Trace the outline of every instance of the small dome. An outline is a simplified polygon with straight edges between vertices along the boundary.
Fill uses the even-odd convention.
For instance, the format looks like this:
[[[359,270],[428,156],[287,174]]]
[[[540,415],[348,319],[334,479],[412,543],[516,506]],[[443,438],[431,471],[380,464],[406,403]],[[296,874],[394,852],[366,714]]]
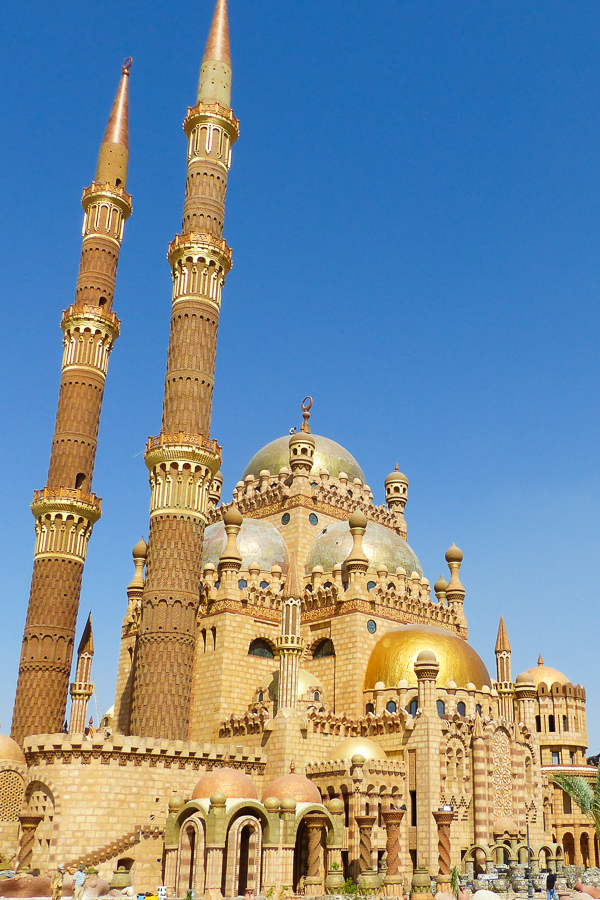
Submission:
[[[298,700],[302,699],[308,691],[319,691],[321,694],[324,690],[322,682],[316,675],[302,668],[298,670]],[[260,684],[260,689],[267,692],[270,700],[278,700],[279,678],[279,668],[266,677]]]
[[[529,671],[525,671],[517,676],[516,681],[516,685],[527,685],[527,686],[531,685],[535,686],[532,675]]]
[[[389,572],[395,572],[400,566],[410,573],[417,572],[422,578],[423,574],[420,563],[410,546],[396,533],[384,526],[373,522],[368,522],[362,542],[363,550],[369,561],[368,572],[375,573],[385,565]],[[337,522],[327,526],[318,534],[313,543],[307,561],[306,570],[309,574],[315,566],[321,565],[326,572],[332,572],[334,565],[344,563],[351,551],[354,542],[347,522]]]
[[[321,803],[321,796],[319,790],[307,777],[294,773],[289,774],[278,778],[268,785],[263,792],[263,803],[269,798],[276,797],[280,802],[288,798],[292,798],[297,802]]]
[[[358,477],[364,484],[366,479],[356,460],[347,450],[337,443],[325,437],[313,434],[315,445],[312,474],[317,477],[321,469],[327,469],[332,478],[338,478],[341,472],[346,472],[350,480]],[[282,467],[288,467],[289,461],[289,443],[290,439],[288,435],[271,442],[256,453],[247,466],[241,480],[252,474],[257,479],[261,470],[267,470],[273,475],[277,475]]]
[[[434,586],[434,591],[437,595],[437,593],[442,593],[446,591],[448,587],[448,583],[442,575],[440,577]]]
[[[26,764],[25,756],[20,746],[12,739],[6,735],[0,735],[0,762],[13,761],[22,764]]]
[[[351,760],[354,755],[361,755],[366,759],[386,759],[387,755],[381,746],[374,741],[370,739],[362,737],[349,737],[344,740],[331,751],[328,758],[331,760]]]
[[[143,537],[142,537],[138,543],[134,547],[132,551],[132,555],[134,559],[139,558],[145,559],[147,556],[148,545],[147,544]]]
[[[223,519],[224,525],[228,525],[241,526],[243,523],[243,519],[242,515],[239,510],[236,506],[232,506],[228,508],[224,514]]]
[[[366,515],[361,510],[357,509],[351,515],[348,523],[350,528],[366,528],[368,521]]]
[[[258,799],[258,793],[254,784],[250,777],[240,770],[226,767],[216,769],[204,775],[196,785],[191,799],[209,799],[216,793],[223,793],[227,799]]]
[[[547,687],[551,687],[554,683],[558,682],[561,686],[570,683],[570,679],[558,670],[554,668],[545,665],[542,659],[540,664],[527,670],[526,671],[532,679],[536,687],[545,682]]]
[[[172,794],[169,800],[168,808],[170,812],[176,813],[180,811],[185,805],[185,801],[183,797],[177,794]]]
[[[434,626],[420,625],[401,625],[388,632],[376,644],[371,654],[364,678],[364,690],[372,690],[378,681],[383,681],[387,687],[394,687],[400,679],[406,679],[411,686],[417,683],[414,666],[416,660],[423,661],[423,652],[434,653],[440,666],[437,684],[444,685],[453,680],[462,689],[471,681],[480,690],[485,687],[490,691],[491,681],[484,663],[472,647],[463,639],[449,631]]]
[[[389,474],[386,478],[384,484],[386,486],[395,482],[400,482],[404,484],[408,485],[408,481],[407,477],[396,468],[396,470]]]
[[[519,829],[515,821],[509,817],[500,817],[494,821],[493,832],[496,835],[507,833],[510,835],[517,834]]]
[[[434,651],[430,650],[423,650],[417,654],[416,663],[437,663],[437,657]]]
[[[463,559],[463,554],[461,550],[453,543],[453,544],[446,553],[445,556],[447,563],[456,562],[462,563]]]
[[[274,564],[280,565],[286,574],[288,567],[288,552],[284,539],[274,525],[266,521],[253,519],[246,517],[243,521],[237,540],[238,549],[242,557],[242,568],[247,569],[253,563],[258,563],[261,571],[270,572]],[[205,528],[202,561],[202,568],[211,563],[218,567],[219,559],[225,548],[227,541],[224,522],[220,521]]]

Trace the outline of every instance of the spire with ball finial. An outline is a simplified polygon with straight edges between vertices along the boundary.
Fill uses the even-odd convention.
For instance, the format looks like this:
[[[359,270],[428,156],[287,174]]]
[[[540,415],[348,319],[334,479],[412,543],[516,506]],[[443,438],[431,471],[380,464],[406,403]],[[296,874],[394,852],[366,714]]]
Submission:
[[[197,99],[198,103],[211,104],[217,103],[226,108],[231,108],[231,98],[232,71],[231,62],[227,0],[217,0],[201,67]]]

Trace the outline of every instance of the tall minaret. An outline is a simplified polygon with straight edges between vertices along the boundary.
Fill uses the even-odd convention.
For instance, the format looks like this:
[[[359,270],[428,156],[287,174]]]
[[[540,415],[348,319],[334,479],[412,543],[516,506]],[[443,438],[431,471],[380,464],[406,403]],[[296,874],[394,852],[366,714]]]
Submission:
[[[69,734],[84,734],[88,702],[93,693],[94,687],[91,677],[91,673],[94,650],[92,624],[92,618],[90,613],[78,648],[75,680],[70,687],[70,693],[72,702],[69,729]]]
[[[62,370],[57,416],[46,488],[35,492],[32,508],[36,521],[36,539],[33,574],[20,663],[11,735],[20,743],[28,734],[57,733],[63,728],[83,568],[92,527],[101,515],[100,499],[91,492],[100,414],[109,357],[121,325],[112,309],[116,274],[125,220],[132,214],[131,197],[125,192],[128,164],[128,91],[130,58],[123,64],[121,80],[100,150],[95,179],[82,195],[84,213],[82,253],[74,303],[63,314],[61,325],[64,334]]]
[[[150,474],[151,510],[146,579],[144,588],[130,727],[130,734],[175,739],[187,739],[203,539],[211,483],[220,468],[220,447],[209,438],[217,335],[222,289],[231,265],[231,252],[222,236],[226,187],[232,147],[238,136],[238,123],[230,107],[231,70],[226,0],[217,0],[200,74],[197,105],[189,110],[183,126],[188,140],[188,162],[182,232],[171,242],[168,255],[173,281],[172,313],[161,434],[148,442],[145,460]]]
[[[511,680],[511,649],[503,617],[501,615],[495,649],[497,672],[496,688],[499,696],[499,707],[500,715],[510,722],[514,721],[514,685]]]

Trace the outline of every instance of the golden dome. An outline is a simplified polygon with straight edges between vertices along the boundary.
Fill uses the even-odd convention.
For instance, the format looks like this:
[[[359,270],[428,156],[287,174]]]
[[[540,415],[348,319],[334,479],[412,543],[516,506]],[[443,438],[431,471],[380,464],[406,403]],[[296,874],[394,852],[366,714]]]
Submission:
[[[287,775],[279,777],[268,785],[263,792],[262,799],[264,804],[266,799],[272,797],[277,798],[280,802],[291,797],[297,802],[322,803],[319,789],[306,777],[295,773],[291,773]]]
[[[324,690],[323,685],[318,677],[304,669],[300,668],[298,671],[298,700],[303,699],[305,695],[308,691],[318,691],[322,694]],[[266,677],[260,684],[260,688],[268,693],[270,700],[278,700],[279,678],[279,668]]]
[[[24,753],[19,745],[7,735],[0,735],[0,761],[13,761],[22,764],[26,764]]]
[[[364,690],[372,690],[378,682],[383,682],[388,687],[395,687],[401,679],[406,679],[410,685],[416,686],[417,680],[414,669],[414,664],[420,651],[432,651],[436,656],[440,667],[437,684],[444,687],[450,680],[456,682],[458,688],[465,688],[469,682],[473,682],[480,691],[485,684],[491,689],[491,681],[485,665],[473,648],[463,639],[441,628],[423,625],[402,625],[390,631],[379,640],[371,654],[364,678]]]
[[[360,754],[366,759],[386,759],[387,755],[381,746],[374,741],[370,739],[362,737],[348,737],[333,749],[329,754],[329,760],[351,760],[353,756]]]
[[[317,477],[321,469],[327,469],[332,478],[337,478],[341,472],[346,472],[350,483],[357,477],[365,484],[365,477],[360,467],[354,458],[347,450],[337,443],[325,437],[313,434],[315,445],[312,474]],[[285,436],[269,443],[255,454],[247,466],[242,476],[242,482],[249,474],[257,478],[262,470],[267,470],[273,475],[277,475],[281,468],[289,466],[289,436]],[[306,439],[307,435],[303,433],[302,437]]]
[[[223,793],[227,799],[258,799],[258,793],[254,784],[250,777],[240,770],[225,767],[216,769],[204,775],[197,784],[192,795],[192,800],[201,799],[209,799],[214,793]]]
[[[541,655],[538,661],[538,665],[527,670],[526,671],[531,677],[536,687],[543,683],[550,687],[557,682],[561,685],[570,684],[570,679],[559,671],[551,667],[545,665]]]

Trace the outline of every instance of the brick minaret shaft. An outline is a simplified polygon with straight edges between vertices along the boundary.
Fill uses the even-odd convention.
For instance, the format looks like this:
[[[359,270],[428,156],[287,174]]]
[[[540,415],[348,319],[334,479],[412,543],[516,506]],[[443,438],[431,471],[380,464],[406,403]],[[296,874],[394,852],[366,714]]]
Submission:
[[[173,293],[171,325],[161,435],[148,441],[145,461],[150,473],[151,511],[147,565],[134,684],[130,728],[131,734],[175,739],[188,739],[196,623],[199,601],[202,547],[210,485],[220,466],[220,447],[209,439],[217,333],[223,284],[231,266],[231,252],[222,237],[225,197],[232,147],[238,136],[238,123],[231,109],[231,68],[226,0],[217,0],[200,74],[197,105],[189,110],[183,126],[188,140],[188,163],[182,232],[170,244],[168,256],[172,271]]]
[[[131,61],[127,59],[100,150],[95,179],[82,195],[84,214],[82,252],[74,304],[63,313],[61,324],[64,335],[61,386],[47,484],[43,490],[35,492],[32,510],[36,520],[36,541],[33,574],[21,656],[11,735],[21,744],[26,735],[61,732],[65,714],[82,576],[87,547],[93,525],[101,515],[100,500],[91,491],[102,399],[109,357],[119,332],[119,321],[112,310],[116,274],[125,221],[131,213],[131,198],[125,191],[128,163],[128,86]]]

